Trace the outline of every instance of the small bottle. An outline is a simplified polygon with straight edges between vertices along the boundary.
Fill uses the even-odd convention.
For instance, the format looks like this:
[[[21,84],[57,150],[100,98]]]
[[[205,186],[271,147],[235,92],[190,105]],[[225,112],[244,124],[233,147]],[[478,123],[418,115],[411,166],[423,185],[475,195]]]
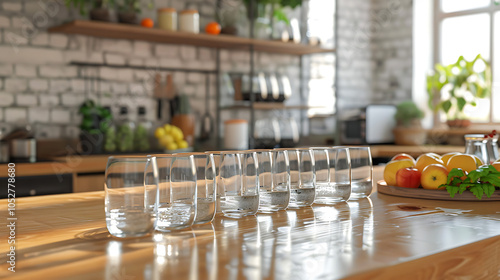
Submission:
[[[118,121],[116,125],[116,145],[119,152],[128,152],[133,151],[134,147],[134,132],[135,124],[129,120],[128,115],[128,107],[121,107],[119,116]]]
[[[175,9],[173,8],[160,8],[162,9],[158,9],[158,27],[161,29],[171,31],[177,31],[177,13]]]
[[[143,152],[144,151],[149,151],[151,147],[152,137],[152,129],[153,127],[152,122],[148,121],[146,117],[146,111],[145,107],[141,106],[138,109],[138,119],[135,131],[134,140],[135,146],[135,150]]]

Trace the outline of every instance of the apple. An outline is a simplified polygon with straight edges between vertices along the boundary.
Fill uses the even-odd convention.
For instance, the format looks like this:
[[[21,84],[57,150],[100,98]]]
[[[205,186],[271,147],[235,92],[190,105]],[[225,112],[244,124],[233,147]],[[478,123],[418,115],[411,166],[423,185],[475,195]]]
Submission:
[[[440,185],[447,183],[448,169],[444,165],[440,164],[430,164],[424,168],[421,174],[421,184],[424,189],[439,189]]]
[[[420,186],[421,178],[421,173],[418,169],[414,168],[405,168],[398,170],[398,171],[396,175],[397,186],[399,187],[410,188],[417,188]]]
[[[388,186],[396,186],[397,182],[396,181],[396,173],[401,169],[409,167],[414,167],[414,161],[413,161],[409,159],[402,159],[400,160],[391,161],[385,166],[384,171],[384,179],[386,182]]]

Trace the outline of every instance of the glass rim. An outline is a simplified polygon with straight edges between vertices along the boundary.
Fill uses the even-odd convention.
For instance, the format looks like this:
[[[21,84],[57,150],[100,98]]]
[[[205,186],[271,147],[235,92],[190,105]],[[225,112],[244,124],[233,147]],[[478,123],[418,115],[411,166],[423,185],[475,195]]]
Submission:
[[[108,161],[115,160],[132,161],[134,160],[141,159],[146,161],[156,157],[157,156],[143,155],[114,155],[108,157]]]

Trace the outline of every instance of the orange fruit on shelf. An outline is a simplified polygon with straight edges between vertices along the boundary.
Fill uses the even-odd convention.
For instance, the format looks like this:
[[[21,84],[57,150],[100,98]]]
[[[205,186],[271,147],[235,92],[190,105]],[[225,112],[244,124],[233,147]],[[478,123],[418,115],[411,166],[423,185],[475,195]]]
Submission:
[[[221,30],[221,27],[219,23],[215,22],[209,22],[205,27],[205,32],[208,34],[216,35],[220,34]]]
[[[443,161],[438,157],[434,156],[437,154],[431,153],[426,153],[428,154],[423,154],[418,157],[416,161],[415,168],[419,170],[421,172],[423,172],[424,168],[432,164],[439,164],[444,165]]]
[[[477,165],[476,160],[473,155],[463,154],[459,154],[451,157],[448,161],[446,165],[446,168],[450,171],[454,168],[460,168],[464,171],[468,173],[472,171],[477,169]]]
[[[392,161],[404,159],[409,159],[414,161],[415,163],[415,159],[410,155],[405,153],[401,153],[396,155],[389,161]]]
[[[143,18],[141,22],[141,26],[148,28],[153,28],[154,26],[154,21],[150,18]]]
[[[459,152],[450,152],[452,153],[448,153],[441,156],[441,159],[446,166],[447,162],[453,155],[460,154]]]
[[[397,185],[396,176],[397,172],[401,169],[410,167],[414,167],[414,163],[415,162],[410,159],[400,159],[402,160],[391,161],[385,166],[383,175],[386,182],[388,186],[395,186]]]
[[[439,189],[440,185],[447,183],[447,178],[449,172],[445,166],[441,164],[431,164],[426,166],[423,171],[421,175],[421,184],[424,189]],[[446,188],[441,188],[444,190]]]

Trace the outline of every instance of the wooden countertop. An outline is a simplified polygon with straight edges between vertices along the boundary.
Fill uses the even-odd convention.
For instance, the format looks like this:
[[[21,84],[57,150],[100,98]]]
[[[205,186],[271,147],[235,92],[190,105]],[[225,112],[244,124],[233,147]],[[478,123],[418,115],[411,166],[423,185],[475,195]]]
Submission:
[[[260,214],[238,220],[218,216],[212,223],[170,234],[162,234],[132,239],[111,238],[105,226],[103,192],[83,193],[21,198],[16,200],[16,273],[9,272],[5,257],[8,251],[7,234],[5,227],[0,232],[0,252],[2,259],[0,266],[0,279],[123,279],[338,279],[498,279],[500,271],[500,202],[462,202],[399,198],[375,193],[368,199],[329,206],[318,206],[269,214]],[[382,168],[376,166],[374,179],[381,179]],[[7,200],[0,200],[1,209],[7,209]]]
[[[28,176],[45,175],[67,173],[83,173],[104,172],[109,155],[91,155],[87,156],[71,155],[70,156],[54,158],[54,162],[26,163],[17,163],[16,168],[17,176]],[[371,147],[372,157],[391,157],[399,153],[407,153],[416,157],[421,154],[431,152],[442,154],[453,152],[463,152],[465,147],[459,146],[438,146],[434,145],[414,146],[382,145],[373,145]],[[7,174],[8,164],[0,164],[0,174]]]

